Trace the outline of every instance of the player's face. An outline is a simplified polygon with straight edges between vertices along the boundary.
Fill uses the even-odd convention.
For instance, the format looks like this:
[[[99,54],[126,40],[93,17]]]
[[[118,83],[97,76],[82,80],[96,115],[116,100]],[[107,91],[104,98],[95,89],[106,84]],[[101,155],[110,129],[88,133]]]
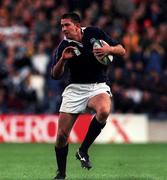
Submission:
[[[66,37],[66,38],[70,39],[74,39],[75,41],[76,37],[77,35],[78,37],[80,30],[79,32],[80,28],[80,25],[76,23],[72,22],[72,20],[70,19],[61,19],[61,25],[62,31]]]

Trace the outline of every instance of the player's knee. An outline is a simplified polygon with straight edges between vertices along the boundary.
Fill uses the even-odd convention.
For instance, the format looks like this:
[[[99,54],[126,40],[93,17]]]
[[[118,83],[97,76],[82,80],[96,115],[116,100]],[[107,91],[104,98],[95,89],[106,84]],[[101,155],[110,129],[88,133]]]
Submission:
[[[65,146],[67,142],[69,134],[63,130],[61,129],[62,130],[58,130],[56,142],[56,147],[60,148]]]
[[[97,113],[97,118],[99,122],[104,123],[107,119],[109,115],[110,111],[110,109],[108,108],[100,108],[98,112]]]

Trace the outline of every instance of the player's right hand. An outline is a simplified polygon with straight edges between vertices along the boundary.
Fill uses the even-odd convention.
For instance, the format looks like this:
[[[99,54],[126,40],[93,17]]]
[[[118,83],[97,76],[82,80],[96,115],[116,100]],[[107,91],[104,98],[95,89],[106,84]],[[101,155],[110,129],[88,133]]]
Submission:
[[[76,49],[76,48],[72,46],[68,46],[70,47],[66,47],[63,51],[62,54],[62,58],[63,60],[67,60],[75,56],[74,50]]]

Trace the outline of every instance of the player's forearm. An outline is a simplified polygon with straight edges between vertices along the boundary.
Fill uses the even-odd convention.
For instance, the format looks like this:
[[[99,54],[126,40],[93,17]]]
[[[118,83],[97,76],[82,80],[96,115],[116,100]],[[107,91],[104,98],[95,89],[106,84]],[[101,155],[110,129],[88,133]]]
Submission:
[[[120,45],[112,46],[110,48],[110,53],[108,54],[115,55],[124,56],[126,52],[126,51],[123,47],[123,46],[119,44]]]
[[[55,79],[60,79],[64,72],[65,62],[61,57],[60,60],[52,67],[51,72],[51,76]]]

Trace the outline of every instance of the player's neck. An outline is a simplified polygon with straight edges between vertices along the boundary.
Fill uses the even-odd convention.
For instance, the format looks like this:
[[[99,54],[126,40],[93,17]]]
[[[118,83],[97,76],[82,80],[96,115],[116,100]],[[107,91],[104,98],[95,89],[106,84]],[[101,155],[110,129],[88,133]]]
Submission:
[[[82,40],[82,36],[78,36],[76,39],[76,41],[81,42]]]
[[[74,40],[79,42],[83,42],[82,41],[83,34],[81,30],[80,30],[75,37],[75,39]]]

